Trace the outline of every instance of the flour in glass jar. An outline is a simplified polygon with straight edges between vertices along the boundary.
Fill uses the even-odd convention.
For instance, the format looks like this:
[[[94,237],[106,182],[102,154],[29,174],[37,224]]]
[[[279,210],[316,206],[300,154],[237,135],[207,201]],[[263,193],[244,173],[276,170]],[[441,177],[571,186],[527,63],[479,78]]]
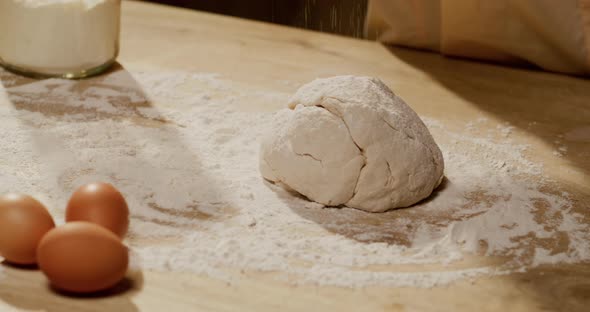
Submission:
[[[281,105],[287,101],[290,93],[250,86],[210,73],[118,71],[89,80],[71,81],[54,79],[35,81],[0,72],[3,87],[0,92],[12,104],[0,106],[0,130],[3,135],[0,166],[0,192],[15,191],[32,194],[45,203],[60,223],[69,194],[80,184],[98,180],[113,182],[127,197],[132,214],[129,241],[135,259],[144,270],[190,272],[230,281],[249,271],[273,272],[273,278],[296,284],[313,284],[349,287],[372,286],[403,286],[430,287],[468,278],[522,271],[543,264],[590,261],[590,235],[580,216],[574,212],[570,196],[543,177],[543,166],[526,159],[528,146],[513,139],[510,125],[489,128],[490,121],[482,117],[454,130],[432,117],[422,116],[444,153],[447,177],[437,193],[414,207],[376,214],[345,208],[326,208],[263,181],[258,170],[258,150],[260,140]],[[465,261],[474,258],[491,261]]]
[[[1,0],[0,5],[0,28],[2,32],[0,39],[0,63],[24,71],[47,75],[62,75],[68,73],[78,75],[113,61],[118,52],[120,10],[121,0]]]

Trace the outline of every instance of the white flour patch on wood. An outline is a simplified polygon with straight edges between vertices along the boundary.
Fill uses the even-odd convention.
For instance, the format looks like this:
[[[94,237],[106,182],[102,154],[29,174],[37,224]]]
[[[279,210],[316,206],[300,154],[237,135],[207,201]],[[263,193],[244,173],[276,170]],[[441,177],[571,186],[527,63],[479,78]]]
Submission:
[[[0,95],[8,98],[13,105],[0,106],[0,130],[3,136],[0,154],[0,192],[17,191],[34,195],[49,207],[59,223],[63,223],[64,208],[71,192],[82,183],[99,180],[112,182],[126,195],[131,211],[131,227],[128,241],[142,269],[192,272],[230,281],[241,272],[256,271],[273,272],[272,276],[297,284],[312,284],[354,287],[377,285],[430,287],[477,276],[518,272],[547,263],[573,263],[590,260],[590,236],[581,216],[572,211],[572,203],[567,194],[542,178],[543,166],[527,159],[528,146],[512,141],[513,127],[491,127],[492,133],[479,133],[479,129],[491,122],[484,118],[468,123],[463,131],[453,132],[438,120],[426,118],[426,123],[443,151],[446,165],[446,179],[435,195],[413,207],[376,214],[345,208],[325,208],[264,182],[258,172],[258,151],[261,137],[276,113],[252,111],[245,106],[279,107],[288,100],[289,94],[268,90],[238,88],[237,83],[213,74],[174,72],[128,72],[120,70],[91,80],[71,81],[52,79],[38,81],[28,80],[0,71]],[[463,259],[473,256],[496,261],[496,266],[465,264]]]

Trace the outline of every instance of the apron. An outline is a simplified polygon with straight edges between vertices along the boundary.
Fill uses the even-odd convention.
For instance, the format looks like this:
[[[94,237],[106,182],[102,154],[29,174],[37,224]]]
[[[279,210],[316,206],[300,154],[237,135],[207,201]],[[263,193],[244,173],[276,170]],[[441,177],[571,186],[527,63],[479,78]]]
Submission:
[[[530,63],[550,71],[583,75],[590,75],[590,0],[370,0],[365,30],[365,34],[368,38],[387,43],[435,51],[447,55],[480,59],[511,64]]]

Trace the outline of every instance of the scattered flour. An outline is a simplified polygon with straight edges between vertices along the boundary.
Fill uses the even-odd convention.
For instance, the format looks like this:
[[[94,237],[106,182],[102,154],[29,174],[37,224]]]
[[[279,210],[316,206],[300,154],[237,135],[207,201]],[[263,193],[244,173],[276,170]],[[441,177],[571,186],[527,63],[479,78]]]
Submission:
[[[568,148],[565,144],[564,146],[560,137],[559,139],[553,141],[554,145],[556,145],[557,149],[553,151],[553,155],[560,157],[562,157],[567,154]]]
[[[63,222],[63,210],[70,194],[79,184],[97,180],[111,181],[126,195],[132,212],[131,228],[128,243],[144,269],[194,272],[230,281],[241,272],[262,271],[295,284],[305,283],[351,287],[378,285],[430,287],[476,276],[524,271],[528,268],[549,263],[570,263],[590,260],[590,234],[581,217],[572,211],[572,203],[567,194],[553,187],[542,178],[543,168],[524,157],[528,147],[512,141],[510,125],[495,129],[491,136],[483,136],[476,131],[490,122],[483,117],[454,133],[439,120],[424,118],[443,152],[446,165],[446,179],[434,196],[411,208],[376,214],[345,208],[325,208],[264,182],[258,171],[258,151],[261,137],[276,113],[250,111],[244,106],[261,105],[271,111],[287,101],[290,94],[267,90],[245,90],[215,74],[172,72],[129,72],[121,70],[91,80],[71,81],[52,79],[38,81],[28,80],[0,71],[0,97],[5,96],[13,104],[0,106],[0,128],[3,138],[0,154],[0,192],[15,191],[32,194],[50,207],[58,223]],[[493,266],[485,261],[463,265],[465,258],[474,256],[495,261]]]

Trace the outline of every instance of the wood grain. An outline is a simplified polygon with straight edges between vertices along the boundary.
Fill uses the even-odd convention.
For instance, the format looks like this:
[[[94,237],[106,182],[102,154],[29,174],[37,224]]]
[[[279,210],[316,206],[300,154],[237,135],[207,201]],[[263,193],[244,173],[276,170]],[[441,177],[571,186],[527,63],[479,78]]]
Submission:
[[[434,54],[384,47],[378,43],[347,38],[143,3],[124,1],[122,51],[119,61],[127,69],[185,70],[220,73],[246,88],[260,88],[291,92],[297,87],[280,83],[284,78],[301,84],[317,77],[347,74],[378,76],[391,86],[423,116],[434,116],[450,127],[460,128],[469,121],[484,116],[492,120],[492,126],[509,122],[517,128],[517,139],[531,145],[531,161],[545,163],[545,174],[553,180],[555,186],[568,190],[585,223],[590,225],[590,142],[584,139],[563,141],[569,150],[562,159],[553,156],[555,136],[590,124],[590,80],[444,58]],[[292,286],[257,272],[238,272],[230,284],[210,278],[187,273],[165,273],[149,271],[130,272],[128,279],[111,292],[88,297],[70,297],[52,290],[39,271],[2,265],[0,284],[0,311],[299,311],[587,311],[590,304],[590,263],[538,267],[523,273],[461,281],[447,286],[429,289],[373,287],[355,289],[313,286]],[[284,103],[258,104],[239,103],[245,109],[263,111],[274,110]],[[473,256],[467,260],[472,267],[492,260]]]

